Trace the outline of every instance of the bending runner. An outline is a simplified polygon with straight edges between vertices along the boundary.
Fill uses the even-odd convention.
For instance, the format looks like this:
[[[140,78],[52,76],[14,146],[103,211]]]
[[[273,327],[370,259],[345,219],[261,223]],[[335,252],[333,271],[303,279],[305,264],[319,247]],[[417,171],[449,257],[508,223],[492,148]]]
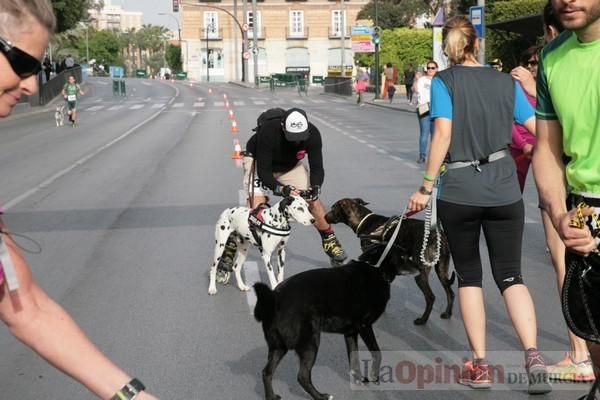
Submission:
[[[76,116],[79,96],[85,95],[81,89],[79,84],[77,84],[76,79],[74,75],[70,75],[68,79],[68,83],[65,84],[62,91],[62,94],[66,101],[65,107],[69,116],[69,120],[74,128],[76,124]]]
[[[306,111],[296,108],[285,111],[281,109],[269,109],[259,116],[256,132],[248,141],[246,155],[243,160],[244,172],[244,188],[248,196],[249,207],[253,208],[267,202],[269,193],[279,196],[303,196],[309,203],[310,211],[315,218],[315,225],[321,237],[323,250],[329,258],[332,266],[344,265],[347,257],[330,224],[325,221],[325,209],[319,197],[324,178],[321,134],[317,128],[307,120]],[[217,282],[225,284],[229,281],[230,273],[233,267],[233,261],[237,246],[235,241],[230,235],[217,270]],[[308,171],[302,160],[308,157]]]

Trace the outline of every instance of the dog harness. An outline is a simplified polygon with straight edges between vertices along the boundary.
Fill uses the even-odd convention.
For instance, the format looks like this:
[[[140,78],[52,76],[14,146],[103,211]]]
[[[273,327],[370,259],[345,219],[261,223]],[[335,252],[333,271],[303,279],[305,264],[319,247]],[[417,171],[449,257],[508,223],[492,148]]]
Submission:
[[[291,228],[288,223],[286,227],[276,227],[266,223],[263,218],[263,212],[270,207],[266,204],[262,204],[250,212],[248,220],[249,227],[253,237],[260,251],[262,252],[262,248],[261,231],[277,236],[284,237],[290,236]]]
[[[471,166],[475,168],[479,172],[481,172],[480,166],[496,161],[503,158],[509,154],[508,150],[504,149],[495,152],[481,159],[472,161],[458,161],[445,164],[446,169],[455,169],[467,167]]]

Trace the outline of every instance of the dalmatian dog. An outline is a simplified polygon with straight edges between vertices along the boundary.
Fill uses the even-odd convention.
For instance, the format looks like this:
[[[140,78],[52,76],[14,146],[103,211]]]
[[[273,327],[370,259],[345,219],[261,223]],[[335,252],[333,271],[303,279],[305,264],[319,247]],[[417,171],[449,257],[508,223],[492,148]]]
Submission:
[[[308,203],[301,197],[292,196],[284,198],[273,206],[264,208],[255,213],[250,208],[244,207],[229,208],[223,211],[219,218],[215,228],[215,247],[213,263],[210,269],[210,280],[208,294],[213,295],[217,293],[216,282],[216,272],[218,263],[223,252],[228,238],[231,233],[235,234],[238,247],[233,267],[238,287],[241,291],[248,291],[252,288],[246,285],[241,275],[241,270],[247,256],[250,243],[259,248],[263,260],[266,267],[271,287],[275,288],[284,278],[285,248],[291,230],[289,222],[295,220],[303,225],[308,226],[314,223],[314,218],[310,213]],[[277,251],[277,258],[278,270],[276,276],[271,261],[273,251]],[[252,220],[253,229],[250,220]]]
[[[63,106],[57,107],[54,114],[56,126],[59,127],[64,125],[64,104]]]

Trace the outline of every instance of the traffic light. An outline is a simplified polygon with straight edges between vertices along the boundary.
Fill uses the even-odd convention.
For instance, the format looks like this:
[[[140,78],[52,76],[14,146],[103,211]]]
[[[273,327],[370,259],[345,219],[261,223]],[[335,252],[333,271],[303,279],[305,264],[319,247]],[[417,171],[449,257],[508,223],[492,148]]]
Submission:
[[[375,45],[379,45],[380,43],[380,28],[379,26],[375,26],[374,28],[373,26],[372,37],[372,41]]]

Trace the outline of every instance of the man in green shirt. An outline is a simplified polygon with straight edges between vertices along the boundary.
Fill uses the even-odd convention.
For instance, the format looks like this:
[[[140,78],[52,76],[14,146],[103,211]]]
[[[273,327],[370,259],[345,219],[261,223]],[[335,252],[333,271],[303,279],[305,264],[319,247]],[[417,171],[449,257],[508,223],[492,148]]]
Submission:
[[[542,202],[567,249],[566,262],[569,269],[578,263],[590,266],[595,274],[600,274],[600,258],[597,219],[593,214],[600,212],[600,0],[552,0],[552,4],[566,30],[542,50],[538,71],[537,94],[537,143],[534,151],[533,164],[535,178]],[[600,344],[587,341],[598,378],[600,370]],[[591,296],[591,308],[600,310],[600,288],[596,287]],[[580,201],[597,208],[580,208],[579,219],[575,207]],[[594,312],[592,325],[600,326],[600,320]],[[563,153],[570,157],[569,163],[563,164]],[[585,219],[586,224],[573,224],[580,219]],[[598,385],[594,386],[592,397],[598,392]],[[565,202],[569,190],[569,205]]]
[[[65,107],[69,116],[69,120],[74,128],[76,121],[76,115],[78,103],[78,96],[85,94],[81,89],[79,84],[77,84],[75,76],[71,75],[68,78],[68,82],[63,86],[62,94],[66,101]]]

